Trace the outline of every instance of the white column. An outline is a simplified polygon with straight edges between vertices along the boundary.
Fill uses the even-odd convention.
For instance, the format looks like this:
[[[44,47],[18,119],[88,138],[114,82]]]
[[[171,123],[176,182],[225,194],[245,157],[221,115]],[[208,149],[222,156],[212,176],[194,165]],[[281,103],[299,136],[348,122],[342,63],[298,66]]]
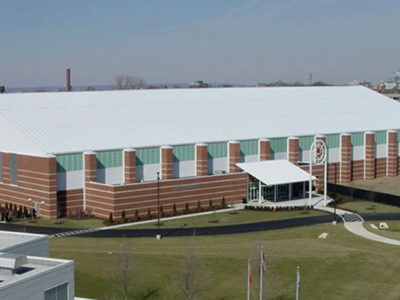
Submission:
[[[261,188],[262,184],[260,180],[259,183],[259,203],[261,206],[261,196],[262,198],[261,193]]]

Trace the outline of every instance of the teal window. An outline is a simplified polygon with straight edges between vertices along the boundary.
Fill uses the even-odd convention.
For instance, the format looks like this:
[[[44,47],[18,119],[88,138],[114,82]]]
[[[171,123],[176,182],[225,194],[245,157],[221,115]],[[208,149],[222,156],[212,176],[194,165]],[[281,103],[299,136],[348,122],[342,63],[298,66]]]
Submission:
[[[160,163],[160,148],[158,147],[151,147],[149,148],[140,148],[136,150],[136,164],[138,165],[153,164]]]
[[[121,167],[122,165],[122,160],[123,154],[122,150],[111,150],[109,151],[101,151],[97,152],[97,168],[100,169],[104,168]]]
[[[83,168],[83,157],[82,153],[72,153],[68,154],[64,154],[56,155],[57,171],[58,172],[75,171],[84,169]]]
[[[243,140],[245,141],[240,141],[240,148],[241,156],[257,155],[258,153],[258,140]]]
[[[173,146],[173,158],[174,162],[185,161],[189,161],[194,160],[195,152],[195,146],[193,145],[176,145],[178,146]]]
[[[387,142],[387,132],[385,131],[379,131],[375,133],[375,143],[378,144],[386,144]]]
[[[271,139],[271,153],[287,152],[287,139],[285,138],[274,138],[276,139]]]
[[[208,157],[212,159],[217,158],[222,158],[227,157],[227,143],[225,142],[219,142],[215,143],[209,143],[208,146]]]
[[[314,136],[304,136],[299,138],[299,145],[300,151],[305,151],[310,150],[311,144],[312,144],[314,140]]]
[[[364,144],[364,133],[352,133],[351,138],[352,147],[353,146],[363,146]]]
[[[68,284],[66,283],[61,285],[45,291],[44,298],[46,300],[68,300]]]
[[[328,148],[339,148],[340,146],[340,135],[338,134],[334,134],[332,135],[327,135],[326,138],[326,144]]]

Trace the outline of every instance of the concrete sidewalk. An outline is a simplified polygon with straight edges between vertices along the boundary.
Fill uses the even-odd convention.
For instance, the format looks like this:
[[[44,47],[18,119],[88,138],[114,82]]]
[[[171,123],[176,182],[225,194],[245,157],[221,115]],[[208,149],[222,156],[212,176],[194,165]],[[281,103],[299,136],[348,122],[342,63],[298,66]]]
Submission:
[[[366,229],[363,225],[364,219],[358,214],[348,211],[341,209],[336,209],[336,214],[343,220],[345,228],[350,232],[361,237],[378,242],[384,243],[392,245],[400,246],[400,241],[395,239],[387,238],[371,232]],[[327,212],[334,213],[334,207],[324,206],[320,204],[313,207],[316,209]]]

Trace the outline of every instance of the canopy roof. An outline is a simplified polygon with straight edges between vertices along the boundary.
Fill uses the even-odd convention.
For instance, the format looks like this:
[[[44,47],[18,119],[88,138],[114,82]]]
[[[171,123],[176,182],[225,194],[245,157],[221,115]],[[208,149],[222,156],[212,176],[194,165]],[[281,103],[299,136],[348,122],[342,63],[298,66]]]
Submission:
[[[224,141],[311,135],[400,129],[400,104],[393,100],[364,87],[285,87],[184,89],[111,91],[31,93],[0,94],[0,151],[29,154],[36,154],[78,152],[90,150],[94,151],[132,147],[137,148],[144,147]]]
[[[237,166],[241,169],[257,179],[263,183],[270,186],[273,185],[285,184],[292,183],[309,181],[310,177],[309,173],[308,173],[295,165],[291,163],[286,160],[271,160],[267,161],[244,163],[238,163]],[[315,176],[312,176],[313,180],[317,180]]]

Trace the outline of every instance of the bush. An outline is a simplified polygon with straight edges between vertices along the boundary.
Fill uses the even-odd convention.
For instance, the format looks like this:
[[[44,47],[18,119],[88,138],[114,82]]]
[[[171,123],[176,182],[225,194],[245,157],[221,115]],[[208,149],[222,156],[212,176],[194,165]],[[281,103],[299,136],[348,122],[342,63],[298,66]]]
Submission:
[[[24,206],[24,208],[23,212],[25,217],[28,217],[29,215],[28,211],[26,206]]]
[[[134,215],[134,217],[135,221],[140,220],[140,218],[138,210],[136,208]]]
[[[176,216],[177,214],[177,208],[175,202],[173,205],[173,215]]]
[[[185,205],[184,213],[187,214],[191,211],[189,209],[189,205],[187,202]]]
[[[147,213],[147,218],[150,219],[152,218],[151,210],[152,209],[148,208]]]
[[[110,224],[114,223],[113,215],[110,211],[109,218],[109,220],[108,220]]]
[[[160,205],[160,217],[163,217],[164,215],[163,207],[164,206]]]
[[[125,210],[123,210],[121,214],[122,222],[125,223],[127,221],[126,218]]]
[[[196,211],[199,212],[203,211],[202,210],[201,203],[198,199],[197,204]]]
[[[209,200],[209,207],[211,211],[212,209],[213,211],[214,207],[212,200]]]
[[[23,215],[23,209],[21,204],[19,207],[18,214],[18,218],[21,218]]]
[[[221,206],[221,208],[226,208],[226,202],[225,197],[222,197]]]

